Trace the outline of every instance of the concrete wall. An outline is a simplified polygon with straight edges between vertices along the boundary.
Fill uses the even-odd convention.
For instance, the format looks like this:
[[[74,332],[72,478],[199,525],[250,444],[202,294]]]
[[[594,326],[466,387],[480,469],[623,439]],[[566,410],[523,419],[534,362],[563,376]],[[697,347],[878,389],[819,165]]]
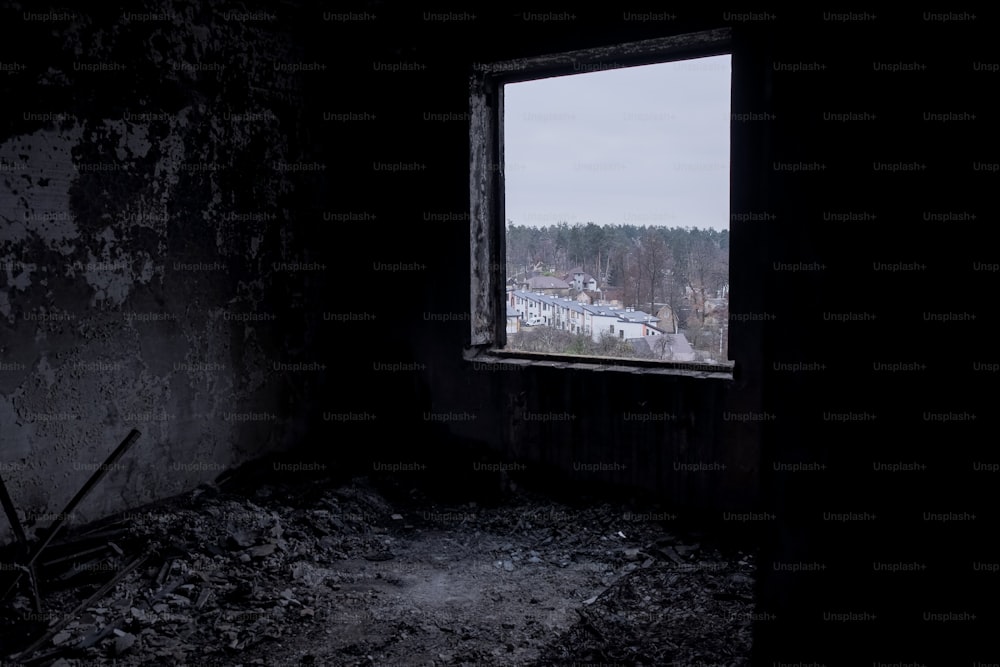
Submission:
[[[270,20],[247,20],[218,4],[178,1],[143,11],[55,12],[26,3],[5,8],[3,21],[18,34],[25,49],[6,48],[1,97],[5,100],[0,147],[0,471],[26,523],[45,527],[133,427],[143,436],[71,518],[71,524],[184,491],[259,453],[290,446],[304,431],[311,388],[322,383],[322,372],[286,372],[284,364],[302,361],[314,327],[304,313],[306,294],[320,272],[290,270],[283,262],[308,261],[308,248],[294,227],[310,201],[313,176],[290,172],[284,165],[311,161],[301,78],[276,65],[304,62],[293,25]],[[0,541],[10,536],[7,518],[0,520]]]

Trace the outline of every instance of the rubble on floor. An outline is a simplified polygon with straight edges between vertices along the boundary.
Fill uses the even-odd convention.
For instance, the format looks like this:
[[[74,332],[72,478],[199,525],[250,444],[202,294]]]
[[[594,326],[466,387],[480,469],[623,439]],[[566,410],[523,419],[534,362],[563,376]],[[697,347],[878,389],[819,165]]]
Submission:
[[[391,477],[377,485],[363,477],[336,484],[324,479],[273,482],[248,489],[203,487],[191,494],[68,532],[37,563],[43,608],[39,613],[25,585],[0,604],[0,649],[5,661],[64,667],[83,665],[556,665],[582,661],[640,665],[698,664],[749,665],[754,561],[751,553],[722,554],[699,536],[668,531],[669,521],[652,521],[622,505],[571,506],[521,491],[497,506],[435,502]]]

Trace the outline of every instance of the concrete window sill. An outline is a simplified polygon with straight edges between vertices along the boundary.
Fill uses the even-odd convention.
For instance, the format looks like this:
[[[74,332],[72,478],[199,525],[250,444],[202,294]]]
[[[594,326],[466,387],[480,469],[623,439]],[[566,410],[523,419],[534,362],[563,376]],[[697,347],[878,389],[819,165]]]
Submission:
[[[520,352],[491,348],[474,348],[465,350],[465,359],[474,364],[492,365],[501,368],[505,366],[521,369],[533,367],[651,375],[664,375],[730,381],[734,380],[735,364],[707,364],[676,362],[661,362],[638,359],[607,357],[585,357],[574,355]]]

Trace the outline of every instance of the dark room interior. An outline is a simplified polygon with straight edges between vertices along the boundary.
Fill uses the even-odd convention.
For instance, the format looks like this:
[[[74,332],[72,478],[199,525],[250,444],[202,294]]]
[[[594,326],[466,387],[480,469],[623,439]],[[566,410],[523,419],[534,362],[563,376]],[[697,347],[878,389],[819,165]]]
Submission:
[[[987,347],[1000,265],[991,241],[1000,175],[995,138],[999,68],[993,12],[768,7],[442,7],[376,1],[350,8],[292,0],[266,5],[160,0],[136,8],[3,5],[0,27],[0,479],[0,664],[75,665],[999,665],[995,475],[1000,469],[988,432],[1000,354]],[[505,352],[505,274],[499,91],[505,82],[719,54],[732,55],[728,350],[729,366]]]

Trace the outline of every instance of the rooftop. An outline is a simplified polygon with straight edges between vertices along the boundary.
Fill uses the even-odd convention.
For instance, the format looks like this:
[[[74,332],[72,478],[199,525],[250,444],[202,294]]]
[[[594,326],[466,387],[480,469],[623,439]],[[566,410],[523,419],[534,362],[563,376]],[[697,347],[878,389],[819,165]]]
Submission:
[[[571,286],[564,281],[558,278],[550,276],[536,276],[528,279],[527,282],[529,289],[567,289]]]

